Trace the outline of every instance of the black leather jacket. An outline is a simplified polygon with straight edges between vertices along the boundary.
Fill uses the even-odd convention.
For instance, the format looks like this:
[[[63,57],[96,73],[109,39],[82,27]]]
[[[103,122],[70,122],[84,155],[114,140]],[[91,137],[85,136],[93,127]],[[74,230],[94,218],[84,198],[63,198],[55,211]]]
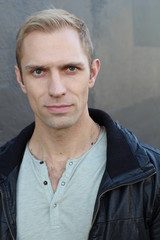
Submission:
[[[95,206],[92,225],[88,239],[93,240],[160,240],[160,151],[149,146],[139,143],[134,135],[114,122],[106,113],[98,110],[90,110],[90,114],[93,120],[106,127],[107,135],[107,160],[106,169],[100,185]],[[0,148],[0,240],[7,240],[16,239],[16,183],[20,164],[22,160],[25,147],[33,132],[34,128],[34,123],[26,128],[15,138]]]

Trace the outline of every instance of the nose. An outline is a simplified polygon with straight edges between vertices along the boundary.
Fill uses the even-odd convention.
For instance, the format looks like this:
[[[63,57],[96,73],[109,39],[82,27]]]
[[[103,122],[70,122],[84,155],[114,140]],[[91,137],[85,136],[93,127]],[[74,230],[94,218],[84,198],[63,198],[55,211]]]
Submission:
[[[59,73],[58,72],[54,72],[53,74],[52,72],[49,80],[48,83],[48,94],[53,97],[59,97],[66,94],[66,87],[65,87],[62,79]]]

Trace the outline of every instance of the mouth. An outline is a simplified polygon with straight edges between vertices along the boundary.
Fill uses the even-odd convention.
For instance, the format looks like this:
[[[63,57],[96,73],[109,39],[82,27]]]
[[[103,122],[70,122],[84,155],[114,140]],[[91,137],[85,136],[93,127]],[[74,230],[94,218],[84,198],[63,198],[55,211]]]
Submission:
[[[48,111],[49,112],[53,114],[60,114],[68,112],[72,107],[71,103],[70,105],[68,104],[69,105],[61,104],[63,105],[58,105],[46,106],[46,107]]]

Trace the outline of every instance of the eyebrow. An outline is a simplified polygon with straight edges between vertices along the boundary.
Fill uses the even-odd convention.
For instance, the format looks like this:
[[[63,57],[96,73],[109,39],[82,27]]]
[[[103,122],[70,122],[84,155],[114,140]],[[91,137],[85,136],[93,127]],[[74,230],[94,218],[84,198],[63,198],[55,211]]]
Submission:
[[[41,68],[43,69],[46,68],[44,65],[28,65],[24,67],[25,71],[29,71],[34,69]]]
[[[83,68],[84,68],[85,64],[81,62],[68,62],[68,63],[60,65],[59,68],[64,69],[62,68],[67,68],[69,66],[77,66]],[[35,69],[39,68],[46,69],[50,67],[46,65],[36,65],[32,64],[34,65],[30,64],[32,65],[27,65],[24,67],[25,71],[30,71],[34,69]]]

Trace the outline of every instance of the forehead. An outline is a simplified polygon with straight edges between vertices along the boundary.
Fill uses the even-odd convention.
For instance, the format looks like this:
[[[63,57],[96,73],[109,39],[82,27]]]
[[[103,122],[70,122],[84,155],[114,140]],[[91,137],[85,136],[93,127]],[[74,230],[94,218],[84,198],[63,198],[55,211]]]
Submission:
[[[77,31],[71,28],[66,28],[58,30],[49,33],[44,32],[36,31],[29,33],[25,38],[23,42],[22,49],[22,62],[27,60],[28,61],[32,59],[34,61],[42,61],[43,59],[43,62],[48,61],[60,61],[70,58],[68,59],[76,60],[76,58],[81,58],[81,62],[85,57],[88,60],[85,52],[83,48]]]

